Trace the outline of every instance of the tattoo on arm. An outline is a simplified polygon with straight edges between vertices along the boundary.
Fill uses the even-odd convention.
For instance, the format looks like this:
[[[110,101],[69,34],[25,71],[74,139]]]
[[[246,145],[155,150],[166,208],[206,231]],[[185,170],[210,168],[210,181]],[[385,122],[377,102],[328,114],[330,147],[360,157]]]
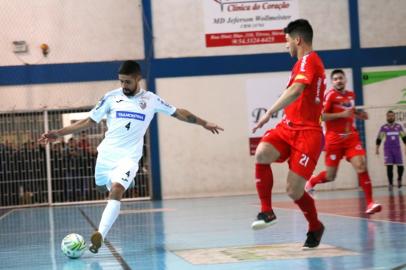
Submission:
[[[196,123],[197,122],[197,118],[193,115],[191,114],[187,116],[187,122],[192,123]]]

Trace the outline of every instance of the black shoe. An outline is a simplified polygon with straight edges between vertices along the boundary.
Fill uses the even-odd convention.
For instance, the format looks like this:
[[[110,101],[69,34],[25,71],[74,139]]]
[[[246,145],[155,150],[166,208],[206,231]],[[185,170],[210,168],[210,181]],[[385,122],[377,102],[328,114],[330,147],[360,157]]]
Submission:
[[[399,180],[398,184],[398,188],[401,188],[402,186],[402,184]]]
[[[321,228],[319,230],[315,231],[309,231],[307,234],[307,238],[303,246],[303,249],[310,249],[315,248],[318,246],[319,246],[325,228],[323,224],[321,224]]]
[[[251,228],[254,230],[258,230],[266,228],[277,223],[277,220],[275,215],[273,211],[269,211],[271,212],[260,212],[257,216],[257,220],[256,220],[252,223]]]
[[[96,231],[92,234],[91,239],[91,245],[89,247],[89,251],[91,251],[93,253],[98,253],[98,251],[102,244],[103,240],[102,235],[97,231]]]

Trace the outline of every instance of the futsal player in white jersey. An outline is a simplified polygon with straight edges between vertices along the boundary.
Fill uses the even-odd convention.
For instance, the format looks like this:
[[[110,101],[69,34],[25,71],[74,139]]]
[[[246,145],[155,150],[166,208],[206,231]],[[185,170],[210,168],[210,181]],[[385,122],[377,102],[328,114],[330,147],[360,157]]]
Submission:
[[[176,108],[166,102],[154,93],[145,90],[140,87],[141,73],[139,64],[134,61],[126,61],[121,64],[118,77],[121,84],[120,88],[108,92],[90,112],[89,117],[59,130],[52,130],[41,135],[40,142],[46,143],[54,141],[59,137],[86,129],[101,121],[106,115],[108,129],[102,142],[98,147],[98,154],[95,172],[96,187],[101,191],[109,191],[108,203],[102,215],[98,230],[91,237],[91,243],[89,250],[96,254],[111,227],[119,215],[121,200],[124,193],[128,188],[133,180],[138,170],[138,164],[142,154],[145,133],[156,112],[160,112],[169,115],[186,122],[200,125],[215,134],[224,129],[217,125],[202,119],[184,109]]]

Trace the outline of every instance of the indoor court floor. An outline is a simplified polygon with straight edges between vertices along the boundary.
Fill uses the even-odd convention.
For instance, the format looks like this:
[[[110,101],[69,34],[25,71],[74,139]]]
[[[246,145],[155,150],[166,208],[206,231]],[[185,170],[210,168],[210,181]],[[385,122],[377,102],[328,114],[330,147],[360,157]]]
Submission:
[[[235,196],[231,197],[126,202],[122,204],[121,214],[108,235],[104,246],[100,249],[98,254],[93,254],[87,251],[80,259],[69,259],[60,252],[60,242],[65,235],[73,232],[81,234],[88,240],[94,228],[98,223],[105,204],[94,204],[70,206],[26,208],[0,212],[0,269],[72,269],[76,270],[87,269],[97,270],[118,269],[151,270],[215,270],[280,269],[284,270],[351,269],[406,269],[406,187],[403,192],[396,188],[391,193],[385,188],[375,189],[375,199],[383,205],[383,211],[370,217],[363,214],[365,208],[362,191],[348,191],[318,192],[316,201],[320,217],[326,228],[321,247],[315,250],[302,251],[301,247],[305,239],[307,225],[302,214],[286,194],[274,195],[274,206],[279,223],[262,231],[252,231],[250,225],[258,212],[258,201],[256,196]]]

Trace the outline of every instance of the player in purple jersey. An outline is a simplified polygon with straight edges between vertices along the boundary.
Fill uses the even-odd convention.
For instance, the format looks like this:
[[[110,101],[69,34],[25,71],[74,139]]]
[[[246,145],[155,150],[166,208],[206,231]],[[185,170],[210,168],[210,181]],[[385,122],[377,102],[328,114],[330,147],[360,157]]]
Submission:
[[[388,111],[386,115],[387,119],[387,123],[381,127],[376,140],[376,154],[379,155],[379,147],[383,139],[385,138],[384,149],[384,163],[387,168],[387,173],[389,184],[389,190],[392,190],[393,186],[393,166],[396,165],[398,174],[398,187],[401,188],[402,184],[402,177],[404,169],[400,142],[399,138],[403,138],[402,139],[406,146],[406,135],[401,125],[395,122],[395,113],[392,111]]]

